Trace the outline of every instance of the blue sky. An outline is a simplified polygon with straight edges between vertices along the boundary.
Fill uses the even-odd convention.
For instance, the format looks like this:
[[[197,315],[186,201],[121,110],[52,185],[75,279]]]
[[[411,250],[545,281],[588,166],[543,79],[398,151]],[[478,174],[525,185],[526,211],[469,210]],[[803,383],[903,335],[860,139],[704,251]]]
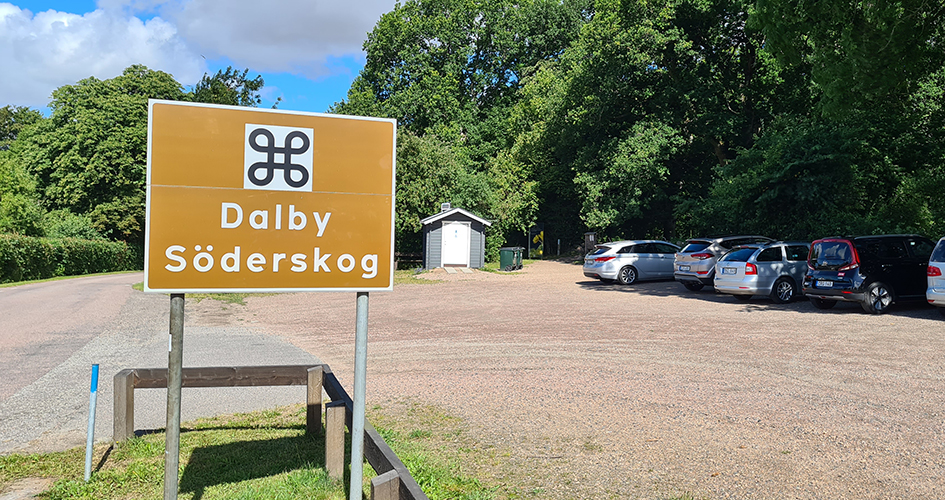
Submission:
[[[262,106],[269,107],[280,96],[279,109],[323,112],[334,103],[345,98],[351,83],[364,65],[363,40],[382,14],[393,9],[395,0],[360,0],[351,3],[334,0],[105,0],[0,0],[0,67],[5,75],[0,80],[0,106],[11,104],[43,109],[54,89],[90,76],[102,79],[113,78],[130,64],[141,64],[170,73],[184,86],[193,86],[202,75],[232,66],[238,69],[249,68],[251,77],[261,73],[265,81]]]

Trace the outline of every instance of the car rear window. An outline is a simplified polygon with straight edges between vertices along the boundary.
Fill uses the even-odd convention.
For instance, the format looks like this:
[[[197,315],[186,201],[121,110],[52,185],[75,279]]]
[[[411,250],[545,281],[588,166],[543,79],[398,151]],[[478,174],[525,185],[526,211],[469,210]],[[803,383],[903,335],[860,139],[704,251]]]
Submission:
[[[736,262],[747,262],[749,259],[757,250],[756,248],[745,248],[741,249],[737,249],[727,253],[719,261]]]
[[[781,247],[773,247],[761,251],[758,256],[756,260],[758,262],[779,262],[783,260],[782,252]]]
[[[816,270],[837,270],[852,263],[853,259],[853,250],[847,241],[838,241],[825,241],[815,242],[812,246],[808,264]]]
[[[787,260],[794,262],[801,262],[806,261],[809,253],[809,248],[804,245],[790,245],[786,247],[787,255]]]
[[[594,251],[589,254],[592,255],[599,255],[604,253],[610,250],[612,248],[610,247],[601,245],[596,247]]]
[[[928,260],[933,250],[933,242],[924,239],[910,238],[906,242],[912,253],[913,257],[923,260]]]
[[[945,262],[945,240],[940,240],[932,253],[930,260],[936,262]]]
[[[706,249],[711,243],[707,241],[691,241],[680,251],[683,253],[688,253],[697,252]]]

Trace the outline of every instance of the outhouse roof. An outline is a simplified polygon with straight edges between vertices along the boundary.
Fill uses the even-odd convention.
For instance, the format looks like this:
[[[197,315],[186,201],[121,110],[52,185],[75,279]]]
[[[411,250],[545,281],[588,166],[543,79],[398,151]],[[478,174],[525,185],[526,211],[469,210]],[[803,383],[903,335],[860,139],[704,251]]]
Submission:
[[[421,220],[421,223],[425,225],[441,220],[455,214],[460,213],[481,223],[487,226],[491,226],[491,222],[460,208],[452,208],[452,209],[430,216]]]

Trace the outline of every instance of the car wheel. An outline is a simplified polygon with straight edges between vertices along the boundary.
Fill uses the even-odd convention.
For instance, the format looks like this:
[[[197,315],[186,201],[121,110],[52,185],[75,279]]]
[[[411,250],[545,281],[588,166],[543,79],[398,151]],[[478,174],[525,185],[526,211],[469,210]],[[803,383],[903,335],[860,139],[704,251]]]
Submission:
[[[794,281],[788,277],[780,277],[775,283],[772,288],[771,298],[776,303],[782,304],[787,303],[793,300],[796,292],[796,287]]]
[[[735,298],[741,300],[739,301],[744,301],[746,302],[753,297],[750,295],[734,295]]]
[[[683,282],[684,287],[689,290],[692,291],[697,291],[701,290],[704,286],[705,285],[701,283],[691,282]]]
[[[894,300],[893,291],[891,288],[880,282],[874,282],[867,288],[862,306],[865,311],[872,314],[882,314],[888,311]]]
[[[836,300],[832,300],[816,298],[811,297],[810,300],[813,305],[818,309],[823,309],[821,310],[829,309],[835,306],[837,301]]]
[[[618,283],[622,285],[628,285],[632,284],[636,282],[638,277],[637,270],[631,266],[627,266],[620,269],[617,278]]]

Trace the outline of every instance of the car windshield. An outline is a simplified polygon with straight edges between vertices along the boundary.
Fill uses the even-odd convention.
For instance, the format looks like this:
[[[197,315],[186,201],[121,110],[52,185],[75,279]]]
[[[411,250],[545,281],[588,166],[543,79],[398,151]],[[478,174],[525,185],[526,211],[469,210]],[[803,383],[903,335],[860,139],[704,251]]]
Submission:
[[[842,267],[849,265],[853,262],[853,252],[851,247],[847,241],[821,241],[812,245],[811,251],[808,263],[813,268],[817,270],[838,270]]]
[[[611,250],[611,247],[606,246],[602,245],[600,245],[596,247],[594,251],[589,254],[590,255],[599,255],[605,253],[610,250]]]
[[[680,251],[683,253],[688,253],[697,252],[706,249],[711,243],[707,241],[691,241]]]
[[[936,262],[945,262],[945,238],[944,240],[939,241],[933,252],[930,260]]]
[[[757,250],[756,248],[741,248],[729,252],[722,257],[719,261],[726,262],[747,262],[748,260]]]

